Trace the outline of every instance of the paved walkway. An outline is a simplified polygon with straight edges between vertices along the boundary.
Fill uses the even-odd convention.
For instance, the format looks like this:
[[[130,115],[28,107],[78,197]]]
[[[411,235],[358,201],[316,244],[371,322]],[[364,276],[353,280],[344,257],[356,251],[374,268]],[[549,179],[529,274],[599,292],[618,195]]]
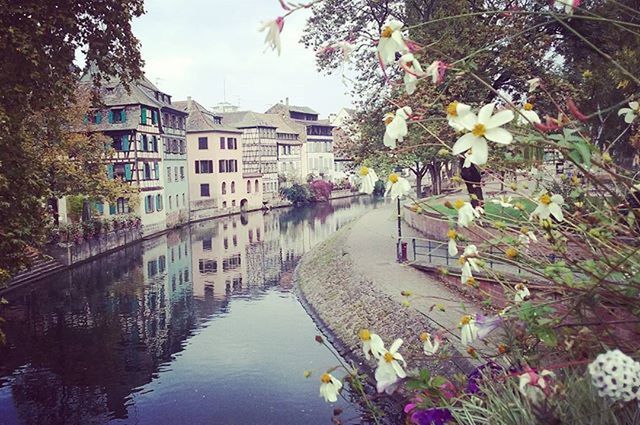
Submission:
[[[432,329],[436,330],[441,329],[454,330],[446,337],[464,353],[465,347],[459,345],[459,333],[456,328],[461,317],[466,314],[474,314],[480,311],[459,293],[449,289],[442,283],[425,273],[405,264],[397,263],[395,259],[397,232],[397,216],[396,203],[388,202],[367,213],[355,222],[349,230],[346,247],[352,259],[355,270],[372,282],[372,286],[400,304],[408,298],[401,295],[401,291],[409,291],[413,294],[408,299],[410,303],[409,308],[416,310],[433,323]],[[402,222],[402,237],[420,237],[419,233]],[[409,253],[410,259],[413,253]]]

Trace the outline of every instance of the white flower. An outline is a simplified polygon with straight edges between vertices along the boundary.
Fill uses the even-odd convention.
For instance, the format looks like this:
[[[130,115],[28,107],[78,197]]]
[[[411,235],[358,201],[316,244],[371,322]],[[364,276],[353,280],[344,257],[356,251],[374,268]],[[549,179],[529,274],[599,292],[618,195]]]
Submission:
[[[424,332],[420,334],[419,338],[423,343],[423,350],[426,356],[434,356],[439,349],[442,342],[442,338],[440,335],[436,335],[432,341],[431,334]]]
[[[555,0],[554,5],[554,6],[558,6],[562,8],[564,8],[564,12],[567,14],[573,14],[574,9],[579,6],[581,0]]]
[[[537,123],[541,123],[540,117],[538,115],[533,109],[533,105],[530,103],[525,103],[522,109],[520,109],[517,122],[518,125],[525,125]]]
[[[408,49],[401,31],[404,24],[396,20],[391,20],[387,25],[383,27],[377,49],[381,62],[386,65],[393,63],[396,59],[396,52],[400,52],[402,54],[406,53]]]
[[[405,71],[404,78],[405,89],[408,95],[410,95],[414,93],[416,89],[418,81],[418,78],[424,75],[424,72],[418,60],[417,61],[412,53],[408,53],[403,55],[400,59],[400,64],[404,71]]]
[[[472,157],[473,153],[471,148],[464,153],[465,160],[464,158],[463,168],[467,168],[471,166],[472,162]]]
[[[434,61],[428,66],[426,70],[426,74],[432,78],[433,84],[441,84],[444,80],[444,76],[446,68],[446,64],[441,61]]]
[[[465,116],[471,112],[471,106],[454,101],[447,106],[446,110],[447,114],[448,124],[457,131],[464,131],[465,128],[461,121]]]
[[[461,318],[459,325],[461,332],[461,341],[464,346],[468,345],[476,339],[478,338],[478,328],[475,319],[468,315],[466,315]]]
[[[398,198],[401,198],[410,192],[411,192],[411,186],[408,180],[402,177],[399,177],[397,174],[393,173],[389,175],[388,180],[386,184],[386,188],[385,197],[389,194],[391,195],[391,199],[394,200]]]
[[[371,353],[377,360],[383,355],[386,350],[383,342],[381,338],[376,334],[370,333],[370,331],[366,329],[362,329],[359,333],[359,337],[362,342],[362,348],[366,359],[369,360]]]
[[[534,91],[539,87],[540,83],[540,78],[536,78],[538,77],[527,80],[527,82],[529,86],[528,90],[530,93]]]
[[[631,124],[636,118],[640,113],[640,103],[636,101],[629,102],[629,108],[621,108],[618,112],[618,116],[625,114],[624,120],[627,124]]]
[[[520,392],[534,404],[538,404],[541,399],[545,397],[545,393],[544,391],[547,387],[547,383],[545,380],[545,376],[549,376],[551,377],[555,376],[553,372],[544,369],[540,374],[530,369],[529,369],[519,376],[519,388]]]
[[[564,198],[560,195],[554,195],[550,196],[547,192],[542,192],[539,197],[539,202],[537,208],[532,212],[531,216],[536,216],[540,219],[548,219],[552,215],[559,221],[563,221],[563,213],[561,207],[564,203]]]
[[[510,202],[512,202],[512,197],[506,197],[503,195],[499,197],[500,198],[490,200],[492,203],[497,204],[504,208],[514,208],[514,205]]]
[[[326,402],[336,402],[339,392],[343,385],[340,381],[328,373],[324,373],[321,377],[320,396],[324,398]]]
[[[406,368],[406,363],[401,354],[397,352],[402,344],[402,339],[396,339],[391,346],[389,350],[384,353],[379,359],[378,366],[375,372],[375,377],[377,384],[377,390],[379,393],[385,391],[389,387],[397,382],[398,380],[407,376],[399,362],[400,360]]]
[[[453,205],[457,209],[458,213],[458,225],[462,227],[468,227],[472,223],[474,219],[480,217],[480,212],[476,209],[474,209],[471,203],[460,200],[456,200]]]
[[[456,256],[458,253],[458,249],[456,243],[457,236],[458,236],[456,231],[454,229],[450,229],[447,233],[448,239],[449,237],[448,248],[448,252],[449,256]]]
[[[598,355],[594,361],[587,367],[593,384],[601,397],[608,397],[616,401],[621,401],[640,400],[640,363],[634,360],[617,349]]]
[[[472,148],[471,162],[478,165],[482,165],[487,162],[488,154],[487,140],[506,145],[512,143],[513,137],[510,132],[500,127],[500,126],[509,122],[515,117],[511,110],[503,110],[493,115],[492,114],[496,104],[492,103],[484,106],[480,109],[477,116],[473,113],[468,113],[461,119],[461,123],[469,132],[460,137],[453,146],[452,153],[457,155]]]
[[[530,297],[530,292],[528,288],[523,284],[519,283],[514,286],[515,291],[514,300],[515,303],[520,303],[524,301],[528,298]]]
[[[384,145],[389,147],[394,150],[396,146],[396,141],[402,141],[407,134],[408,130],[406,121],[412,113],[411,108],[407,106],[397,109],[396,114],[390,113],[386,113],[384,120],[386,127],[383,141]]]
[[[478,251],[476,245],[468,245],[464,250],[459,260],[460,264],[462,265],[461,276],[461,283],[466,284],[472,283],[475,281],[472,274],[471,270],[478,272],[480,271],[479,266],[478,260],[476,258],[478,255]]]
[[[276,50],[280,56],[281,50],[281,45],[280,34],[282,31],[284,23],[284,17],[278,17],[277,19],[264,23],[260,30],[261,32],[267,30],[267,33],[265,38],[265,42],[272,50]]]
[[[361,193],[372,194],[375,187],[375,184],[378,178],[374,170],[364,166],[362,166],[359,171],[360,181],[360,187],[359,189]]]

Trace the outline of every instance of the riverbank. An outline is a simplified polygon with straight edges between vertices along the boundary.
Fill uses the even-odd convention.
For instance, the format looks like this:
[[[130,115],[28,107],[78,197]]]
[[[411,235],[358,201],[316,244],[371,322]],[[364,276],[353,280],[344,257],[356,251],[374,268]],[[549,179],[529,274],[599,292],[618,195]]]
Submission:
[[[370,373],[375,364],[364,359],[358,335],[359,330],[365,328],[380,335],[388,347],[395,338],[402,338],[404,342],[400,350],[408,364],[408,369],[427,368],[434,374],[452,376],[457,373],[467,373],[473,367],[472,363],[461,355],[467,348],[461,346],[457,332],[444,334],[451,349],[451,360],[434,360],[424,355],[418,335],[422,332],[436,333],[446,329],[455,330],[461,316],[479,311],[459,294],[449,289],[429,276],[411,267],[395,262],[397,222],[395,204],[387,203],[368,212],[337,232],[329,239],[306,254],[298,266],[296,276],[299,292],[305,307],[325,334],[327,338],[342,355],[353,360]],[[410,236],[413,230],[404,228],[403,235]],[[402,295],[401,291],[408,291],[412,294],[408,297]]]

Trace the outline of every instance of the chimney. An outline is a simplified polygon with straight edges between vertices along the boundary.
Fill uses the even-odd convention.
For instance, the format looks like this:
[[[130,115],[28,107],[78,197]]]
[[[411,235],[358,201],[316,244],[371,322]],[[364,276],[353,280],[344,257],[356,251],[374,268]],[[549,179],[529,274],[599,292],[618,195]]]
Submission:
[[[285,104],[288,108],[289,106],[289,99],[287,96],[285,99]]]
[[[187,108],[191,110],[192,100],[191,96],[188,96],[187,99]]]

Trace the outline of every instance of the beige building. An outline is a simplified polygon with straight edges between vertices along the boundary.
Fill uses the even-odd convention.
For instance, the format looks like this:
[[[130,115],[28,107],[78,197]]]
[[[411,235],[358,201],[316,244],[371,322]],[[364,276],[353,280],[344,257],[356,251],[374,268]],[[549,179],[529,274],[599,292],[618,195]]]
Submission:
[[[189,114],[187,120],[187,138],[188,166],[191,220],[209,217],[219,212],[232,213],[262,207],[263,193],[262,174],[244,172],[243,157],[242,130],[224,126],[219,115],[214,114],[189,97],[187,101],[176,102],[176,104]]]

